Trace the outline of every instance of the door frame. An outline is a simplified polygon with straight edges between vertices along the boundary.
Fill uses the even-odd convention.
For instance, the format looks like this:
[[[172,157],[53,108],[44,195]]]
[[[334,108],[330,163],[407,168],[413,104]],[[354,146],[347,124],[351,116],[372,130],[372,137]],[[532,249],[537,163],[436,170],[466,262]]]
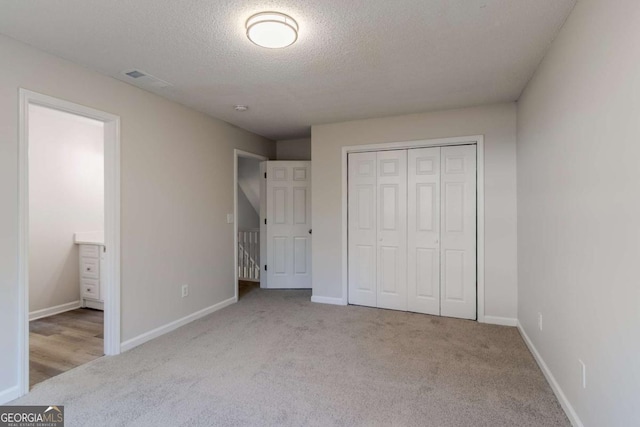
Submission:
[[[485,243],[484,216],[484,135],[472,135],[474,136],[457,137],[382,143],[348,146],[342,147],[341,159],[342,167],[342,305],[348,305],[348,153],[409,149],[471,144],[476,145],[477,153],[476,162],[477,184],[477,254],[477,322],[485,323],[485,285],[484,281],[485,263],[485,256],[484,247]]]
[[[234,239],[233,237],[234,259],[235,301],[237,302],[239,297],[238,268],[238,158],[242,157],[255,159],[263,161],[269,161],[268,157],[238,149],[233,149],[233,192],[234,196],[233,219],[233,223]],[[261,222],[260,227],[260,267],[263,265],[262,260],[264,254],[262,250],[263,240],[263,228]],[[266,280],[262,281],[264,275],[261,267],[260,278],[261,287],[266,287]],[[260,199],[261,211],[263,203],[264,194],[261,190]],[[263,184],[261,179],[261,189]]]
[[[105,238],[106,253],[105,258],[106,272],[105,276],[104,323],[104,355],[116,355],[120,353],[120,192],[120,117],[109,113],[28,90],[19,87],[19,121],[18,188],[19,251],[18,255],[19,323],[18,337],[19,341],[19,383],[20,395],[28,394],[29,390],[29,214],[29,104],[38,105],[104,122],[104,150],[105,174],[104,178]]]

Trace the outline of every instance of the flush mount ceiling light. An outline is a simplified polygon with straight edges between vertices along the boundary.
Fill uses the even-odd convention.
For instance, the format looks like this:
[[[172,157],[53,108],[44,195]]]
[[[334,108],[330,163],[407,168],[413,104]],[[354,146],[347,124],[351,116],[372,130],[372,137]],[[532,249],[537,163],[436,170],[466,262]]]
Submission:
[[[262,12],[251,16],[246,22],[247,37],[256,45],[267,48],[283,48],[292,44],[297,40],[298,34],[298,24],[294,19],[287,15],[277,12]]]

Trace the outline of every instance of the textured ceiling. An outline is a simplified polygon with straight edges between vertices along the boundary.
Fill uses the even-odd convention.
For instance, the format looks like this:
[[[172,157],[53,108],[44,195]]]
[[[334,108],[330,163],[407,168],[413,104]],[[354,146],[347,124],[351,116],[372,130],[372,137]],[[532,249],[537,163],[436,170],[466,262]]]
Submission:
[[[0,33],[119,79],[129,81],[121,71],[140,69],[172,84],[170,88],[156,88],[151,91],[264,136],[278,140],[308,136],[312,124],[394,115],[472,105],[516,100],[574,5],[576,0],[266,0],[138,0],[134,1],[90,0],[3,0],[0,4]],[[252,13],[273,9],[290,14],[300,25],[299,42],[283,50],[270,50],[256,47],[245,37],[244,22]],[[241,113],[233,110],[234,104],[248,104],[251,110]]]

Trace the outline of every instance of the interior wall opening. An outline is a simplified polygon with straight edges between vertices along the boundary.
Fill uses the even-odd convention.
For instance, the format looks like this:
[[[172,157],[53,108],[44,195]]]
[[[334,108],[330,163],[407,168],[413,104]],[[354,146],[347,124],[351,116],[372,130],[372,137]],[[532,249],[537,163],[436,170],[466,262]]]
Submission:
[[[260,219],[261,215],[263,175],[261,163],[267,158],[236,150],[235,155],[235,177],[234,181],[235,203],[235,246],[236,254],[235,258],[237,298],[241,299],[260,287],[262,273],[261,268],[261,226]]]
[[[18,194],[19,244],[18,269],[19,301],[19,395],[28,393],[32,385],[104,355],[120,354],[120,118],[112,114],[21,88],[19,92],[19,190]]]
[[[104,180],[104,122],[31,103],[28,107],[29,181],[29,284],[29,387],[102,356],[104,352],[104,233],[105,217]]]

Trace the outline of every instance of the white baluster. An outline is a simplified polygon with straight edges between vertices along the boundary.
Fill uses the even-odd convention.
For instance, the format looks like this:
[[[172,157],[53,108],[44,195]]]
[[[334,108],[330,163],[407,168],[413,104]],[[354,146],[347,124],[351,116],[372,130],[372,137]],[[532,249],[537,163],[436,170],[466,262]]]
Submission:
[[[250,280],[259,281],[260,273],[259,257],[260,255],[260,240],[259,229],[251,229],[253,230],[238,231],[238,275],[241,280]]]

